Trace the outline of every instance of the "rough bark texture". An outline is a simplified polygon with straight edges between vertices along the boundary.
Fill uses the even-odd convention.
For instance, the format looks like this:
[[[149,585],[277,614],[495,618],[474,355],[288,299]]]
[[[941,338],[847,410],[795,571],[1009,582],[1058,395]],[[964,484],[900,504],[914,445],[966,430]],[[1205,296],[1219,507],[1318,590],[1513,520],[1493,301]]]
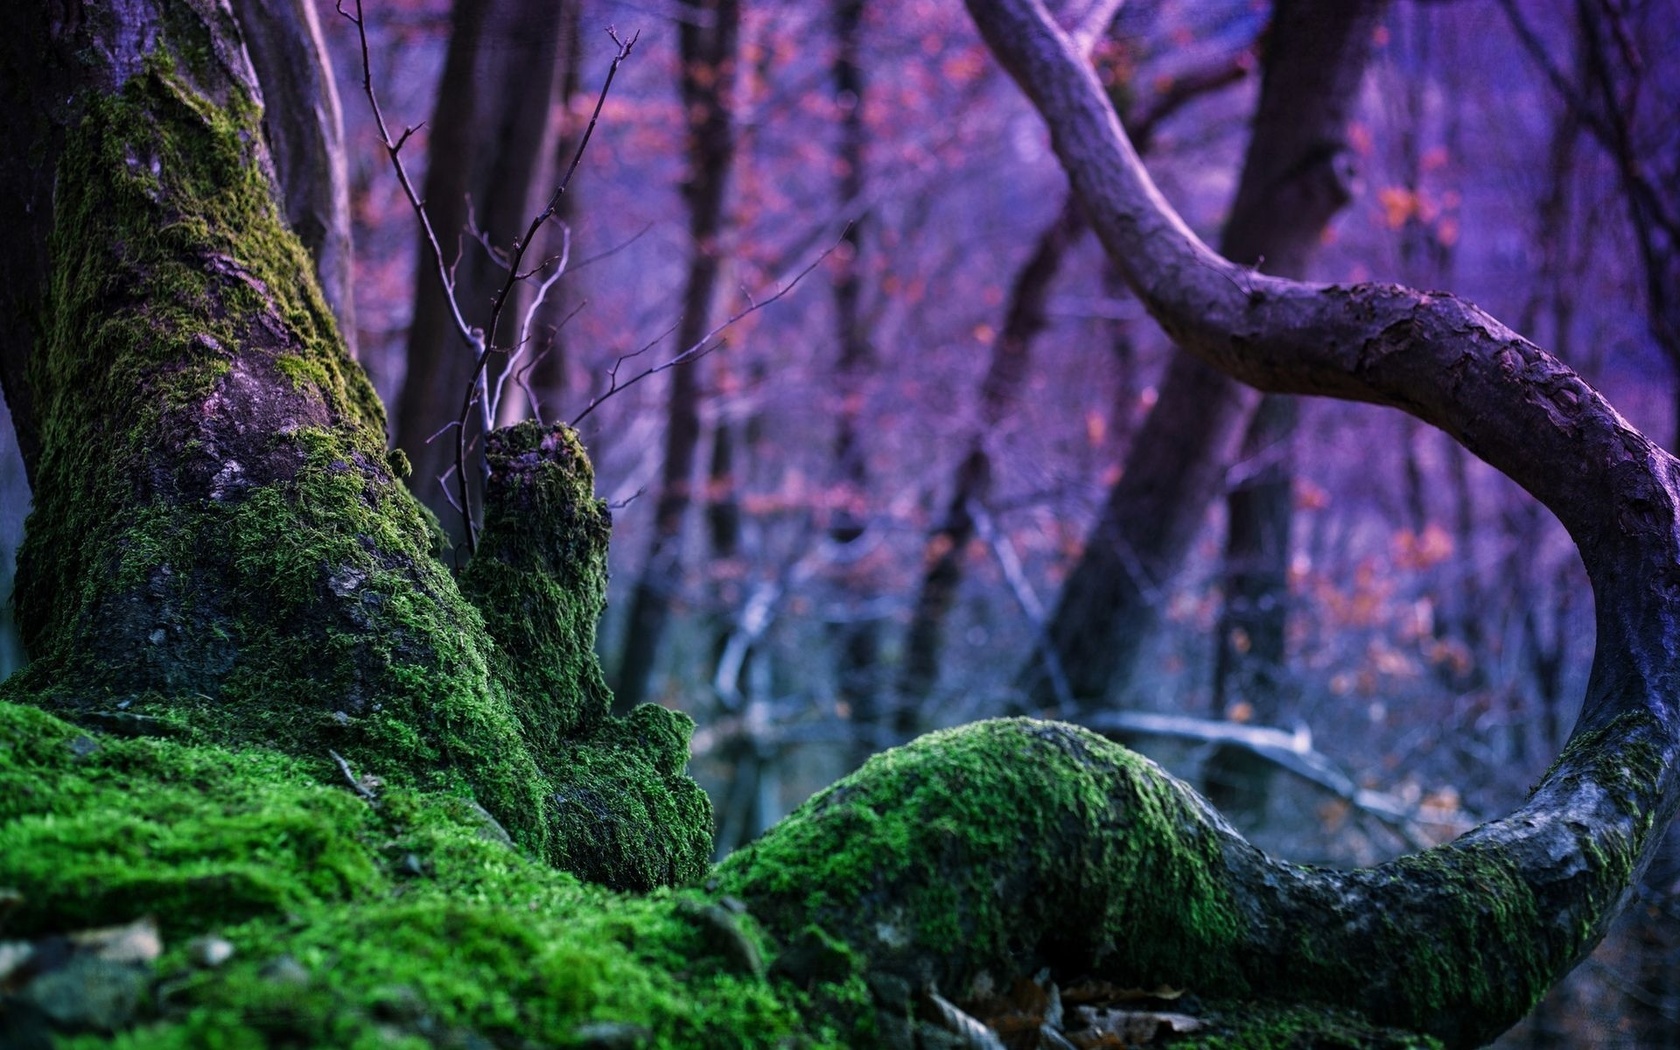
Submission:
[[[1182,563],[1209,504],[1219,493],[1257,396],[1191,353],[1172,357],[1157,401],[1135,439],[1119,480],[1115,483],[1060,594],[1047,632],[1077,705],[1096,708],[1111,691],[1129,682],[1160,609],[1162,588]],[[1222,254],[1249,269],[1300,276],[1327,223],[1349,200],[1346,122],[1361,79],[1372,32],[1385,5],[1380,2],[1340,3],[1333,0],[1296,0],[1278,5],[1268,37],[1261,96],[1237,194],[1221,242]],[[1058,706],[1048,666],[1036,655],[1017,679],[1027,711],[1053,710]]]

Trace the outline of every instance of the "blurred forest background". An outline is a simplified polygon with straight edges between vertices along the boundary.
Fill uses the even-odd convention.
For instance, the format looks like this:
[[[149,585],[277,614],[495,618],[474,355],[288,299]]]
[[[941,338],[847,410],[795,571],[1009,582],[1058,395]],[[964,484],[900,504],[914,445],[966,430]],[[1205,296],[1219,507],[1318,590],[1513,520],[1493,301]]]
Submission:
[[[1443,840],[1514,805],[1549,763],[1573,721],[1593,650],[1592,598],[1568,537],[1530,498],[1441,435],[1393,412],[1331,402],[1261,399],[1190,369],[1120,286],[1068,198],[1041,127],[950,0],[373,0],[367,10],[375,85],[395,126],[422,125],[402,153],[426,197],[470,316],[504,279],[497,255],[524,229],[570,161],[620,37],[640,32],[553,228],[532,251],[566,270],[533,308],[537,280],[523,284],[527,355],[507,381],[501,416],[578,420],[615,518],[611,596],[599,647],[622,704],[650,700],[688,711],[697,721],[693,768],[716,802],[719,853],[741,844],[870,754],[927,729],[1010,712],[1071,718],[1130,743],[1205,791],[1264,849],[1308,863],[1360,865]],[[1094,39],[1091,57],[1165,194],[1211,244],[1229,220],[1279,224],[1307,243],[1237,260],[1332,282],[1394,281],[1463,294],[1568,362],[1653,438],[1680,446],[1680,0],[1281,2],[1275,15],[1350,27],[1334,135],[1291,148],[1322,177],[1315,210],[1234,204],[1252,138],[1302,136],[1288,77],[1309,82],[1320,57],[1284,54],[1272,4],[1247,0],[1130,0]],[[390,408],[393,438],[415,461],[414,488],[458,538],[463,526],[443,494],[452,440],[426,441],[457,414],[471,360],[452,332],[409,210],[371,126],[354,29],[323,0],[317,12],[337,72],[352,195],[357,353]],[[1674,835],[1614,935],[1500,1047],[1680,1047],[1680,849]],[[0,591],[6,591],[29,497],[7,423],[0,425]],[[9,619],[0,618],[0,676],[23,661]],[[1280,106],[1256,115],[1262,70],[1276,75]]]

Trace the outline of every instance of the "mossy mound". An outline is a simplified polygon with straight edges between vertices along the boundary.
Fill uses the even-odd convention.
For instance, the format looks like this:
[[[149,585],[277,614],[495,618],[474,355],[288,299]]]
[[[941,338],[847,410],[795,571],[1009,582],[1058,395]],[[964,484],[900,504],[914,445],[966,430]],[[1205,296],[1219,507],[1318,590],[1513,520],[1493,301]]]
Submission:
[[[134,1026],[120,1033],[61,1033],[57,1046],[185,1047],[632,1046],[715,1047],[837,1044],[837,1037],[803,1014],[800,993],[770,984],[746,959],[764,951],[750,918],[717,919],[720,909],[693,891],[659,891],[639,898],[615,894],[523,858],[475,804],[449,795],[379,787],[373,805],[358,796],[331,765],[314,766],[261,748],[233,751],[172,741],[94,734],[36,709],[0,702],[0,888],[20,895],[0,920],[0,941],[23,941],[153,916],[165,947]],[[188,945],[198,935],[215,935],[233,945],[233,956],[215,967],[193,963]]]
[[[1053,962],[1151,986],[1161,983],[1240,994],[1248,988],[1231,952],[1241,922],[1218,874],[1219,852],[1186,787],[1139,755],[1073,726],[1022,719],[985,722],[933,734],[870,759],[858,772],[820,793],[763,839],[728,858],[718,871],[721,888],[752,902],[772,928],[794,929],[811,921],[914,980],[932,980],[952,994]]]

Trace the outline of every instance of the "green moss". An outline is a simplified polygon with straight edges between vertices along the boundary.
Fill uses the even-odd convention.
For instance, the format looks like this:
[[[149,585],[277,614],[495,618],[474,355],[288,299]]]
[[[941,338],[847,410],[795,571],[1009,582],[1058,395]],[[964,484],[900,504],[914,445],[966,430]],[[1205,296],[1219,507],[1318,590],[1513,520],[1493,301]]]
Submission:
[[[1472,1007],[1483,1016],[1515,1019],[1527,1014],[1556,977],[1533,933],[1545,922],[1535,894],[1509,852],[1468,842],[1403,857],[1377,871],[1402,889],[1405,903],[1381,894],[1373,906],[1383,907],[1379,932],[1367,944],[1343,945],[1326,970],[1339,976],[1324,983],[1327,990],[1356,981],[1361,964],[1375,966],[1395,958],[1415,958],[1413,965],[1384,969],[1396,983],[1391,1002],[1375,1016],[1394,1022],[1422,1026],[1426,1020],[1455,1012],[1467,1016]]]
[[[1439,1050],[1441,1044],[1432,1038],[1373,1024],[1353,1013],[1326,1006],[1309,1004],[1284,1006],[1263,1002],[1227,1002],[1207,1002],[1195,1015],[1207,1025],[1196,1033],[1173,1039],[1171,1045],[1179,1050],[1393,1050]]]
[[[334,380],[320,362],[295,354],[280,354],[275,357],[274,362],[280,372],[290,380],[295,388],[300,388],[306,384],[312,384],[319,389],[327,389]]]
[[[461,590],[481,611],[494,646],[494,677],[507,683],[514,712],[541,765],[553,774],[547,814],[556,845],[555,860],[563,867],[610,885],[641,888],[694,881],[704,875],[711,858],[709,799],[685,773],[692,722],[685,715],[647,704],[620,720],[609,715],[610,699],[595,653],[595,624],[605,603],[607,542],[611,520],[604,503],[594,496],[593,469],[574,431],[527,422],[491,433],[485,444],[489,468],[483,528],[475,555],[461,574]]]
[[[565,426],[545,427],[529,421],[488,435],[486,457],[489,468],[483,526],[476,553],[461,574],[461,589],[480,610],[503,655],[506,675],[518,684],[521,721],[531,741],[548,749],[601,723],[610,709],[610,698],[595,653],[595,625],[605,604],[610,517],[604,502],[595,497],[593,469],[575,433]],[[686,734],[678,752],[686,762]]]
[[[943,970],[927,975],[955,993],[985,972],[996,978],[1032,970],[1035,957],[1046,956],[1146,986],[1161,983],[1239,991],[1247,986],[1232,950],[1241,922],[1220,881],[1217,845],[1188,802],[1188,790],[1143,757],[1074,727],[1023,720],[998,720],[933,734],[873,758],[858,772],[818,795],[757,843],[730,857],[719,869],[719,887],[752,903],[775,929],[792,930],[812,921],[878,960],[914,967],[931,956]]]
[[[635,899],[597,889],[525,859],[506,845],[480,811],[447,795],[386,788],[374,807],[333,781],[339,772],[260,748],[233,751],[166,740],[128,740],[95,735],[38,710],[0,702],[0,887],[20,891],[0,936],[17,939],[155,916],[166,946],[153,985],[157,1006],[135,1028],[114,1037],[82,1035],[60,1045],[138,1048],[281,1045],[335,1047],[470,1045],[580,1045],[592,1031],[641,1032],[634,1045],[694,1047],[833,1045],[835,1036],[809,1017],[803,994],[753,973],[734,942],[759,943],[749,921],[724,938],[698,917],[713,907],[691,893],[662,892]],[[234,958],[217,969],[197,969],[187,959],[186,940],[210,933],[232,942]]]
[[[1590,775],[1600,786],[1609,791],[1626,813],[1642,815],[1641,834],[1649,833],[1654,807],[1643,803],[1658,780],[1663,768],[1662,749],[1652,741],[1663,738],[1663,729],[1647,711],[1629,709],[1602,726],[1574,734],[1547,773],[1544,781],[1561,772],[1572,781]]]

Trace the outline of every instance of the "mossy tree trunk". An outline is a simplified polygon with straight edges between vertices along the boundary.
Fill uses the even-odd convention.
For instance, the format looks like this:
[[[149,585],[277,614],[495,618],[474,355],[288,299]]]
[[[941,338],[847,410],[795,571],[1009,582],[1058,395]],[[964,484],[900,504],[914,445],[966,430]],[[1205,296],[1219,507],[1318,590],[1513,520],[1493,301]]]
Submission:
[[[1075,733],[1022,723],[964,733],[988,758],[962,759],[957,738],[924,741],[867,767],[726,867],[740,891],[775,908],[815,909],[878,953],[957,988],[1023,954],[1132,979],[1153,975],[1229,992],[1334,1001],[1460,1045],[1474,1045],[1511,1023],[1599,940],[1680,804],[1680,715],[1673,701],[1680,660],[1680,464],[1634,429],[1575,374],[1489,316],[1453,296],[1383,285],[1313,286],[1260,274],[1222,259],[1194,237],[1148,179],[1092,73],[1037,0],[967,0],[983,37],[1049,124],[1053,146],[1107,251],[1174,341],[1220,370],[1265,391],[1342,397],[1402,408],[1448,433],[1529,490],[1559,516],[1579,546],[1597,597],[1598,649],[1579,724],[1559,760],[1518,811],[1437,849],[1359,873],[1323,873],[1275,863],[1245,844],[1201,801]],[[839,834],[857,845],[808,880],[788,877],[799,866],[775,853],[804,825],[815,839]],[[1039,771],[1060,768],[1031,799],[1016,781],[1015,755]],[[994,840],[986,815],[1003,814],[1010,838]],[[963,949],[932,951],[955,930],[965,934]]]
[[[62,102],[13,117],[8,153],[31,156],[47,186],[8,260],[36,295],[13,298],[5,353],[8,401],[32,407],[19,418],[37,495],[19,562],[16,605],[33,666],[10,690],[85,724],[151,718],[218,742],[264,744],[327,767],[335,752],[369,775],[471,793],[530,851],[607,883],[644,887],[697,877],[709,857],[706,799],[681,772],[686,753],[683,716],[651,710],[614,722],[591,647],[603,596],[607,518],[583,452],[569,432],[525,426],[503,434],[494,449],[484,551],[458,585],[434,553],[437,536],[401,481],[402,458],[387,458],[383,411],[363,373],[348,356],[304,250],[284,220],[262,125],[262,94],[227,8],[209,0],[142,0],[136,3],[71,5],[60,18],[18,4],[4,16]]]

